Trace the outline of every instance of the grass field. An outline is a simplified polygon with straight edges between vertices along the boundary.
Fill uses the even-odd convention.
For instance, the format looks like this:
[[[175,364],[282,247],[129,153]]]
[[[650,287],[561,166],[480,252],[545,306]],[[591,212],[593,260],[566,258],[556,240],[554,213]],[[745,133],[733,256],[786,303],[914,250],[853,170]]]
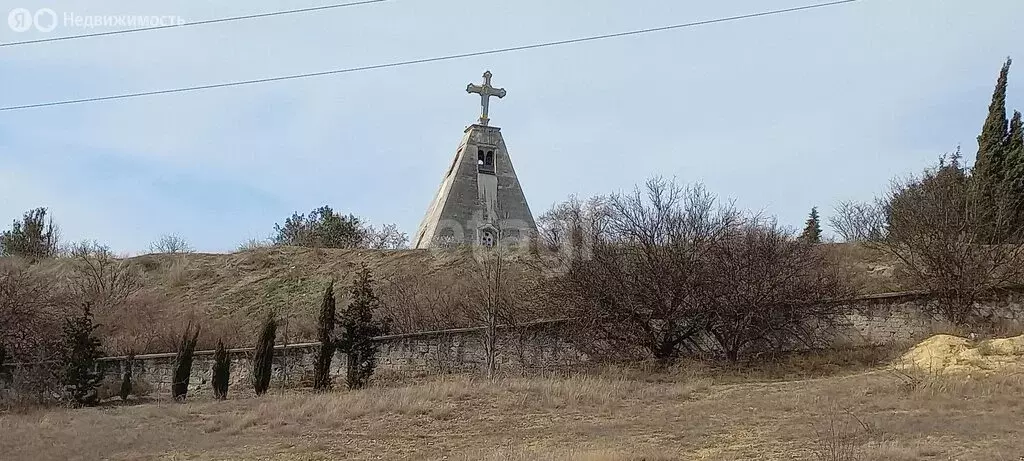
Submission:
[[[300,391],[281,391],[259,398],[237,398],[221,402],[202,399],[186,404],[157,402],[86,409],[48,409],[0,415],[0,459],[21,460],[93,459],[239,460],[244,459],[331,460],[748,460],[1014,460],[1024,459],[1024,377],[1012,373],[970,378],[898,373],[879,368],[840,372],[831,376],[771,381],[759,375],[689,370],[667,374],[614,371],[566,377],[503,378],[492,382],[469,376],[436,377],[413,383],[379,385],[363,391],[338,391],[318,396]]]

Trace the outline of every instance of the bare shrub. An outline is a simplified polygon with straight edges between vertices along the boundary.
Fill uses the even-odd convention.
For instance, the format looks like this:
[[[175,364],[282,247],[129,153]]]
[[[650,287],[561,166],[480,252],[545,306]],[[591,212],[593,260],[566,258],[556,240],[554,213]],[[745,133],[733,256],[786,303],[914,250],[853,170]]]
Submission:
[[[388,274],[379,281],[378,288],[380,304],[379,311],[381,316],[391,319],[392,332],[396,334],[474,326],[471,312],[473,308],[471,300],[473,293],[471,275],[460,265],[448,271],[428,273],[407,268],[399,268],[394,274]]]
[[[62,288],[57,279],[37,266],[30,266],[27,261],[11,258],[0,258],[0,344],[5,344],[8,361],[15,362],[26,362],[40,360],[51,360],[55,358],[59,349],[61,326],[70,298]]]
[[[852,294],[835,267],[829,265],[826,252],[806,239],[794,237],[793,233],[779,227],[776,222],[755,217],[729,230],[710,253],[713,282],[706,295],[708,311],[704,314],[709,335],[729,360],[735,362],[745,353],[784,349],[794,345],[814,347],[822,329],[831,325],[838,314],[838,305],[831,301],[846,298]]]
[[[563,274],[552,279],[544,293],[550,304],[568,306],[574,317],[580,317],[582,338],[576,340],[591,353],[615,358],[650,356],[665,366],[684,352],[694,352],[700,349],[699,336],[707,324],[708,285],[714,282],[708,256],[740,219],[731,206],[718,207],[714,197],[701,186],[684,188],[673,181],[655,178],[648,181],[644,189],[636,188],[632,193],[612,195],[609,200],[610,215],[605,235],[594,237],[590,258],[579,257],[571,259]]]
[[[563,202],[553,205],[551,209],[540,216],[537,223],[542,246],[549,251],[564,253],[566,257],[571,258],[575,254],[586,254],[594,239],[604,236],[608,226],[611,212],[609,198],[605,196],[596,196],[582,201],[575,195]]]
[[[267,248],[273,245],[273,243],[267,240],[264,240],[252,238],[244,242],[239,245],[237,251],[248,251],[260,249]]]
[[[884,205],[878,201],[869,203],[865,202],[842,201],[836,207],[833,214],[829,219],[829,223],[833,230],[846,242],[859,242],[878,241],[884,237],[886,222],[885,218]]]
[[[874,432],[874,428],[848,410],[840,410],[833,403],[824,419],[815,429],[816,441],[813,452],[817,461],[857,461],[862,459],[861,450],[861,443],[864,437]]]
[[[150,244],[150,251],[153,253],[162,253],[171,254],[190,253],[194,252],[194,248],[183,238],[174,234],[166,234],[161,236],[156,240]]]
[[[82,300],[101,307],[107,307],[121,304],[142,287],[138,269],[125,259],[117,258],[109,248],[96,242],[82,242],[71,247],[69,253],[73,263],[72,285]]]
[[[1003,206],[982,206],[979,189],[955,155],[950,162],[941,161],[937,167],[925,171],[921,176],[894,181],[885,199],[888,231],[885,238],[870,245],[897,258],[905,269],[898,274],[913,286],[934,293],[938,300],[936,313],[947,320],[960,325],[983,318],[977,302],[1001,286],[1021,282],[1024,275],[1024,243],[992,243],[1024,240],[1024,229],[1010,225],[1009,214]]]
[[[363,230],[364,235],[363,244],[366,248],[375,249],[403,249],[408,248],[409,238],[404,232],[401,232],[395,224],[388,224],[377,228],[371,225],[366,226]]]

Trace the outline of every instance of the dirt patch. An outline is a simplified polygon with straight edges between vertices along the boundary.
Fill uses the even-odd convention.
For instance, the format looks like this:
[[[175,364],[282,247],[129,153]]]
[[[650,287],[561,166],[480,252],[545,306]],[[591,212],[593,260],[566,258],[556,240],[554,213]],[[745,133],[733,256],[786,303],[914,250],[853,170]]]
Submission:
[[[935,335],[918,344],[896,361],[893,365],[900,368],[915,367],[932,374],[979,374],[983,375],[1024,369],[1024,335],[1014,337],[976,341],[952,335]]]

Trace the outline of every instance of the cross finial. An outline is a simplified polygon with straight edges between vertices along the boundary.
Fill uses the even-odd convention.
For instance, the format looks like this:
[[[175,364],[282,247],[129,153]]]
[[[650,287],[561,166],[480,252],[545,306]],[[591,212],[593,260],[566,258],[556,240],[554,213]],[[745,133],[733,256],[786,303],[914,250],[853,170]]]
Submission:
[[[483,75],[483,85],[468,84],[467,88],[467,92],[480,94],[481,98],[481,115],[479,119],[479,124],[487,126],[489,121],[488,114],[490,96],[496,96],[500,99],[506,95],[505,89],[499,88],[495,88],[491,86],[491,79],[492,75],[490,71],[486,71]]]

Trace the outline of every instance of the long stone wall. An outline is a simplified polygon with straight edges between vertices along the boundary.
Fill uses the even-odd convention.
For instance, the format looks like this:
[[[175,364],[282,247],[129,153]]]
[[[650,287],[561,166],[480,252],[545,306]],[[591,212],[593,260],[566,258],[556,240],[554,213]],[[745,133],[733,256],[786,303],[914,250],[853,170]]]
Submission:
[[[922,338],[947,326],[930,313],[935,305],[932,295],[917,293],[894,293],[857,298],[844,304],[845,312],[829,335],[832,345],[845,347],[899,343]],[[378,374],[419,375],[481,370],[485,361],[482,327],[461,329],[386,336],[374,339],[380,344]],[[502,372],[575,368],[587,363],[587,356],[569,341],[565,330],[571,327],[572,320],[550,320],[498,330],[497,367]],[[312,381],[312,372],[319,343],[277,345],[274,359],[272,387],[309,386]],[[166,393],[170,387],[175,353],[137,355],[133,367],[134,376],[150,385],[155,392]],[[1015,290],[1006,292],[984,303],[981,308],[992,320],[1010,327],[1024,327],[1024,291]],[[232,392],[249,392],[252,348],[230,350]],[[190,393],[205,394],[209,392],[214,351],[196,351],[190,381]],[[104,358],[109,376],[119,377],[127,360],[123,357]],[[345,356],[337,352],[332,363],[332,374],[339,382],[344,379]],[[6,373],[15,372],[8,363]]]

